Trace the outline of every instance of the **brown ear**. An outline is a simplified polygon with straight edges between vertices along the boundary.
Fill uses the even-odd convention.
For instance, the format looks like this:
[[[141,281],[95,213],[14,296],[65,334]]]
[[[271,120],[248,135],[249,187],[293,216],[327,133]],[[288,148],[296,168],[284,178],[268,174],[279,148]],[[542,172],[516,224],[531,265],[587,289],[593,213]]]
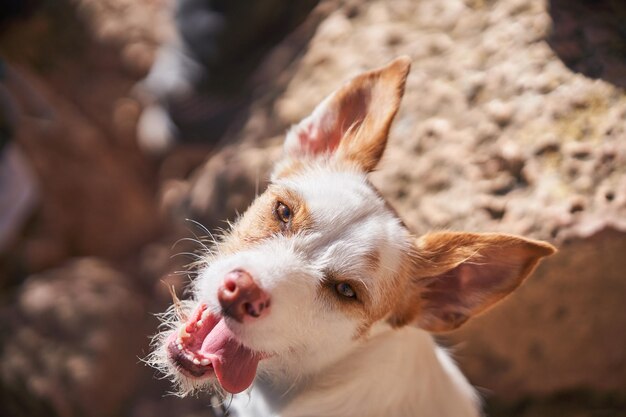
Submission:
[[[312,114],[290,129],[285,142],[285,151],[289,156],[296,157],[335,153],[339,157],[356,163],[364,170],[369,172],[375,168],[383,153],[392,121],[399,107],[410,66],[410,58],[401,56],[386,66],[379,69],[364,73],[354,78],[319,104]]]
[[[406,304],[412,305],[412,320],[416,320],[418,326],[426,330],[436,332],[453,330],[461,325],[471,317],[489,308],[517,288],[532,272],[542,257],[553,254],[556,250],[553,246],[547,243],[504,234],[479,234],[469,233],[439,232],[426,235],[416,241],[415,263],[414,298]]]

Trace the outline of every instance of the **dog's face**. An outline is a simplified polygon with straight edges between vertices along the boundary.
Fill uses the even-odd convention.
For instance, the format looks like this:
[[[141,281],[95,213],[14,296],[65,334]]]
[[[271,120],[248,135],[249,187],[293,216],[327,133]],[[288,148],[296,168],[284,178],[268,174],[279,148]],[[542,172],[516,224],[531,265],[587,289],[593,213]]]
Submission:
[[[372,326],[396,327],[413,324],[432,331],[451,330],[513,291],[532,270],[540,258],[553,252],[551,245],[506,235],[455,233],[434,233],[415,239],[366,178],[383,154],[389,127],[398,108],[409,66],[408,59],[402,58],[381,69],[358,76],[328,98],[307,118],[289,132],[285,145],[285,158],[276,166],[270,186],[250,207],[204,262],[193,285],[193,299],[186,302],[183,312],[168,322],[170,329],[159,336],[155,360],[180,386],[182,392],[219,383],[220,387],[233,394],[249,388],[258,370],[288,375],[292,379],[324,369],[367,341]]]

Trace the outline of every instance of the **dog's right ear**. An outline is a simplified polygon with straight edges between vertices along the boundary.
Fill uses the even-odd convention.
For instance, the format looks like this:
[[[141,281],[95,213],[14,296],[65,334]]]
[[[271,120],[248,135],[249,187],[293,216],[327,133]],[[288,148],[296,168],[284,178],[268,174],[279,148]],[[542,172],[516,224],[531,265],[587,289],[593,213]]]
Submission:
[[[530,275],[541,259],[554,253],[556,249],[548,243],[510,235],[490,233],[481,234],[457,232],[433,232],[417,240],[410,260],[413,268],[411,283],[404,299],[397,303],[397,312],[389,321],[397,327],[414,321],[422,329],[433,332],[449,331],[458,327],[470,318],[489,308],[512,292]]]
[[[401,56],[384,67],[357,76],[332,94],[316,107],[312,114],[290,129],[285,142],[285,151],[288,156],[294,158],[330,154],[354,163],[367,172],[372,171],[382,156],[392,121],[399,107],[410,66],[410,58]]]

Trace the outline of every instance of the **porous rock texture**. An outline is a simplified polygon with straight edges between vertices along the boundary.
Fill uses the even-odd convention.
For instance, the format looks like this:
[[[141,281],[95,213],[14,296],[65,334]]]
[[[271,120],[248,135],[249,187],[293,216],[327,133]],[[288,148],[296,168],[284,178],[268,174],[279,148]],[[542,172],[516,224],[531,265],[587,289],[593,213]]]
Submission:
[[[322,99],[352,75],[383,64],[402,54],[414,60],[402,105],[392,130],[386,154],[372,180],[418,235],[434,229],[507,232],[550,241],[560,246],[560,253],[542,264],[537,274],[504,303],[449,338],[460,345],[457,350],[460,363],[474,382],[499,396],[514,398],[582,387],[623,392],[626,386],[626,333],[619,331],[626,324],[621,305],[626,285],[623,255],[626,251],[626,97],[620,87],[626,78],[623,56],[610,46],[625,39],[617,27],[618,16],[624,16],[624,7],[610,2],[573,4],[563,1],[504,0],[500,1],[420,0],[351,2],[330,14],[318,29],[303,57],[289,69],[294,74],[268,114],[258,108],[235,138],[239,143],[215,155],[192,178],[187,201],[191,216],[209,225],[240,210],[256,185],[267,179],[267,160],[277,156],[281,137],[275,134],[306,116]],[[236,203],[224,205],[224,189],[236,197]],[[259,124],[266,128],[268,141],[260,140]],[[247,181],[241,175],[241,161],[246,163]]]

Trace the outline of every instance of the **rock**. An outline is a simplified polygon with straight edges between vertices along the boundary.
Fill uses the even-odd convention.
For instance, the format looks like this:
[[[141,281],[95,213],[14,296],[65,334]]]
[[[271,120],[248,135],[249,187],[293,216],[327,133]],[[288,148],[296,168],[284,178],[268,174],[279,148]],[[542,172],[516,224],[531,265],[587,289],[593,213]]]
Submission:
[[[72,261],[62,267],[29,277],[17,295],[16,303],[3,308],[1,313],[3,325],[2,330],[3,349],[0,355],[0,385],[12,388],[13,395],[3,400],[3,407],[8,407],[7,401],[14,402],[17,409],[20,399],[29,398],[30,410],[46,406],[58,416],[115,416],[132,396],[140,368],[136,365],[146,336],[144,298],[132,290],[127,277],[103,262],[92,258],[85,258]]]
[[[509,123],[513,117],[515,112],[514,107],[511,103],[506,103],[496,99],[488,103],[487,104],[487,114],[491,117],[493,121],[502,126],[503,126]]]
[[[140,1],[136,2],[125,0],[76,0],[77,7],[81,16],[89,23],[88,27],[96,37],[103,41],[121,44],[129,44],[140,41],[149,43],[153,45],[171,37],[173,32],[173,25],[168,8],[167,1]]]
[[[212,157],[203,168],[199,169],[191,181],[191,189],[189,195],[187,217],[198,221],[210,230],[226,227],[225,220],[231,219],[238,213],[243,213],[250,203],[253,197],[264,190],[269,179],[270,168],[282,152],[282,147],[277,146],[267,148],[231,147],[227,148]]]
[[[74,102],[43,83],[43,80],[23,69],[20,74],[28,80],[54,109],[55,115],[54,121],[46,124],[22,120],[18,130],[18,139],[31,160],[39,179],[43,202],[35,225],[30,232],[36,239],[53,240],[61,247],[57,251],[75,255],[121,256],[127,254],[152,238],[159,232],[161,226],[156,205],[144,177],[147,173],[146,161],[137,158],[137,148],[129,148],[127,143],[116,143],[112,138],[111,132],[100,127],[100,122],[90,115],[86,109],[77,107]],[[131,100],[120,99],[116,103],[114,118],[120,129],[128,131],[128,124],[132,122],[135,107]],[[93,110],[95,103],[87,107]]]

